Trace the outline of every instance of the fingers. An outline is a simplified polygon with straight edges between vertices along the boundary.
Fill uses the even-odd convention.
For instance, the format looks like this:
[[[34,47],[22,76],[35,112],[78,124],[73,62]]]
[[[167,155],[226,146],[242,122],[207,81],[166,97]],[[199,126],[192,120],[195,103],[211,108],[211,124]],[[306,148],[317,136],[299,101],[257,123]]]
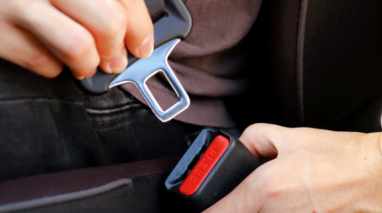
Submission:
[[[109,66],[112,67],[116,68],[117,67],[122,68],[122,71],[124,71],[126,67],[128,62],[127,57],[128,52],[127,51],[127,50],[123,43],[123,45],[122,48],[118,54],[112,61],[108,62]],[[115,71],[116,73],[121,72],[119,71]],[[102,61],[100,65],[102,68]]]
[[[125,43],[129,51],[135,56],[140,58],[144,58],[148,57],[152,54],[154,45],[154,31],[152,22],[145,4],[143,0],[118,0],[124,7],[129,15],[127,21],[127,28],[125,38]]]
[[[147,57],[152,54],[154,44],[153,29],[153,25],[143,0],[96,0],[92,1],[78,0],[69,0],[65,1],[57,0],[37,0],[29,3],[27,8],[22,1],[13,1],[6,5],[10,8],[1,11],[7,19],[4,23],[22,28],[32,35],[35,39],[45,47],[47,54],[51,53],[50,57],[56,58],[70,68],[74,76],[79,79],[92,76],[95,72],[98,65],[105,71],[111,73],[120,73],[127,67],[127,48],[134,55],[138,57]],[[54,64],[58,61],[55,58]]]
[[[23,14],[14,17],[16,23],[30,32],[53,53],[56,57],[70,68],[74,76],[79,79],[92,76],[95,72],[100,60],[93,37],[85,28],[68,17],[49,4],[43,4],[45,2],[35,1],[28,5],[28,9],[22,10]]]
[[[296,161],[286,160],[282,161],[272,160],[260,166],[243,181],[231,192],[211,207],[205,211],[205,213],[230,212],[258,212],[263,209],[265,203],[267,203],[272,196],[277,196],[281,189],[290,187],[290,185],[280,187],[279,181],[284,181],[286,177],[295,175],[297,172],[291,169]],[[296,148],[301,145],[301,141],[310,141],[310,137],[320,134],[320,132],[306,128],[287,128],[275,125],[267,124],[255,124],[248,127],[243,133],[239,140],[244,143],[249,150],[258,158],[264,157],[269,158],[274,158]],[[295,157],[289,155],[289,159]],[[285,175],[281,179],[281,174]]]
[[[127,17],[136,19],[138,17],[132,17],[118,1],[94,0],[90,1],[78,0],[50,0],[51,4],[63,12],[68,16],[83,26],[93,35],[100,58],[100,65],[101,69],[109,73],[120,73],[127,67],[127,60],[124,48],[124,39],[127,26]],[[121,62],[116,64],[115,61]]]
[[[45,77],[51,78],[55,77],[60,73],[63,68],[63,64],[50,53],[43,45],[38,42],[26,31],[11,25],[9,25],[3,22],[0,22],[0,28],[4,32],[8,33],[0,33],[0,40],[2,41],[2,45],[0,45],[0,58],[5,59]]]
[[[259,212],[261,205],[262,201],[259,195],[261,190],[261,186],[257,184],[255,179],[251,177],[253,173],[243,181],[232,191],[212,206],[202,213],[230,213],[234,212],[247,213]]]
[[[70,0],[66,1],[56,0],[51,0],[51,3],[73,19],[82,25],[91,32],[95,40],[100,57],[100,68],[109,73],[119,73],[125,70],[127,63],[127,58],[121,58],[127,56],[127,51],[124,49],[126,45],[130,52],[137,57],[143,58],[150,56],[153,50],[154,41],[153,32],[153,25],[145,4],[143,0],[131,0],[109,1],[104,0],[86,1]]]
[[[331,131],[320,130],[308,128],[288,128],[276,125],[259,123],[250,126],[244,131],[240,139],[256,157],[274,158],[276,157],[299,146],[303,143],[309,143],[315,137],[322,134],[324,132],[329,132]]]
[[[342,139],[337,132],[325,130],[309,128],[288,128],[276,125],[268,124],[255,124],[250,126],[245,130],[240,139],[256,157],[261,158],[261,157],[274,158],[278,156],[304,146],[311,147],[323,147],[321,146],[312,146],[318,143],[328,146],[332,145],[331,141],[340,140]],[[364,135],[365,134],[358,133],[356,137]],[[353,140],[350,136],[347,140]],[[355,137],[353,133],[352,137]]]
[[[286,128],[279,126],[267,124],[255,124],[250,126],[244,131],[239,140],[259,159],[263,157],[268,158],[274,158],[278,155],[280,147],[277,146],[281,136]]]

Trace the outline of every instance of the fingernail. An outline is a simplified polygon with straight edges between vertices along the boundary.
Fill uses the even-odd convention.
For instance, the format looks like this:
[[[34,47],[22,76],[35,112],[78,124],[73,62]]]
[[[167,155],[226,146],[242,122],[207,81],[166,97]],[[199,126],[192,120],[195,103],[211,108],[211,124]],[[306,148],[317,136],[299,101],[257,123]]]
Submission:
[[[138,57],[141,58],[146,58],[150,56],[152,54],[154,46],[154,39],[152,34],[151,36],[146,39],[138,49],[137,51],[138,53]]]
[[[84,76],[79,76],[81,77],[74,77],[79,80],[83,80],[84,78]]]
[[[127,60],[127,52],[125,48],[123,48],[118,55],[118,56],[113,59],[109,64],[110,67],[113,73],[120,73],[124,71],[126,69],[128,61]]]
[[[104,71],[111,74],[113,72],[111,67],[110,64],[111,63],[104,63],[104,65],[102,67]]]

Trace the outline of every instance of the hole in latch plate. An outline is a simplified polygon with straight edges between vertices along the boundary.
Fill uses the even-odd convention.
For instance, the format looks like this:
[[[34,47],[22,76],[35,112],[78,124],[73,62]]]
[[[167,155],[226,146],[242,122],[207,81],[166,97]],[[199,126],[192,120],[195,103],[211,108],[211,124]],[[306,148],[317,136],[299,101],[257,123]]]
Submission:
[[[163,72],[159,72],[149,78],[146,82],[147,86],[158,103],[163,111],[165,111],[169,108],[181,100],[179,98],[178,96],[171,85],[168,81],[164,73]],[[163,86],[166,87],[162,89]]]

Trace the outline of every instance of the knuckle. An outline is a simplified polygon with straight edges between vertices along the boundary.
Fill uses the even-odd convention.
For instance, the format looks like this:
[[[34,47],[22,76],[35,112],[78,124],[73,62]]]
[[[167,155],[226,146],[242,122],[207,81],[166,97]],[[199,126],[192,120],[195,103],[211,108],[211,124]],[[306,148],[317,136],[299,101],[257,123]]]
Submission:
[[[253,124],[246,128],[248,129],[244,130],[247,132],[253,132],[258,131],[262,129],[267,127],[268,125],[269,124],[260,123],[256,123],[254,124]]]
[[[273,124],[263,123],[256,123],[251,126],[251,131],[256,132],[259,134],[265,134],[269,135],[269,134],[274,132],[275,131],[279,130],[279,126]]]
[[[126,16],[122,13],[117,11],[107,16],[103,16],[103,19],[99,25],[98,33],[104,38],[108,39],[112,39],[116,37],[119,34],[123,35],[127,25]]]
[[[85,77],[90,77],[94,75],[96,71],[95,69],[85,69],[87,70],[82,70],[80,74]]]
[[[153,33],[153,26],[151,22],[144,22],[139,26],[139,30],[137,30],[133,31],[133,34],[131,35],[132,39],[143,41],[144,40],[150,35]]]
[[[41,11],[41,2],[35,1],[31,1],[28,5],[28,7],[25,7],[25,3],[24,1],[20,1],[14,0],[16,1],[8,1],[6,2],[10,2],[9,8],[7,8],[7,12],[6,12],[11,19],[19,24],[24,25],[30,25],[32,26],[36,24],[36,20],[38,20],[39,15],[39,11]]]
[[[58,76],[61,72],[62,69],[50,69],[49,72],[42,74],[47,78],[54,78]]]
[[[24,63],[25,67],[42,75],[45,77],[49,78],[53,78],[57,76],[61,73],[62,68],[62,64],[59,64],[54,61],[49,57],[46,55],[42,53],[34,53],[30,55],[29,55],[27,60]]]
[[[87,35],[86,33],[78,33],[78,34],[67,39],[67,42],[63,50],[63,57],[68,61],[75,62],[73,63],[79,62],[85,58],[83,57],[87,57],[95,47],[94,41],[91,35]]]
[[[84,77],[89,77],[94,74],[95,70],[99,63],[99,56],[95,44],[94,40],[91,34],[86,32],[84,33],[79,33],[76,35],[68,38],[68,42],[65,47],[62,54],[63,60],[71,69],[77,76]]]
[[[27,60],[25,62],[25,66],[30,69],[33,70],[40,70],[47,66],[50,62],[51,63],[50,59],[45,55],[41,53],[34,53],[30,55],[29,55]]]

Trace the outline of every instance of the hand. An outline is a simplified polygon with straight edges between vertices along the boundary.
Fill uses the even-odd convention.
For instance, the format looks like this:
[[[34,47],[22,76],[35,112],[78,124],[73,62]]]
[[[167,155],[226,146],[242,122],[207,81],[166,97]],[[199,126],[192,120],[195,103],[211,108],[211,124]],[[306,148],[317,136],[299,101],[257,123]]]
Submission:
[[[55,77],[60,73],[64,63],[70,68],[76,78],[80,79],[92,76],[98,66],[107,73],[120,73],[127,67],[127,48],[134,56],[142,58],[147,57],[152,54],[154,41],[153,34],[153,25],[143,0],[0,0],[0,57],[10,61],[46,77]]]
[[[286,128],[274,125],[264,124],[256,124],[247,128],[240,139],[257,158],[276,158],[259,167],[229,194],[204,212],[218,212],[329,212],[382,212],[382,162],[380,133],[367,134],[348,132],[337,132],[306,128]]]

